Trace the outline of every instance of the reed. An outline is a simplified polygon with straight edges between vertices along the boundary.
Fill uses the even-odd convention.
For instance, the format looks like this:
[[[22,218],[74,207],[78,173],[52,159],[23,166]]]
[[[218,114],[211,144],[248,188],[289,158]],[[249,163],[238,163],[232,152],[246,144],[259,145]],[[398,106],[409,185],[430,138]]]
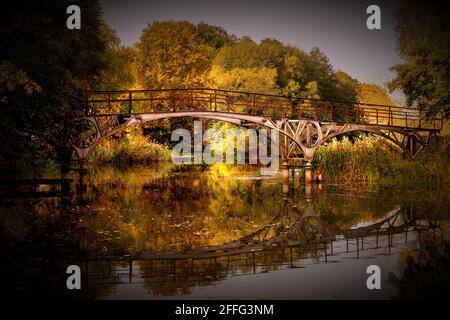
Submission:
[[[141,133],[143,131],[136,127],[123,137],[115,139],[111,138],[101,142],[94,151],[92,159],[95,161],[103,163],[112,163],[119,166],[123,165],[142,164],[163,161],[169,161],[171,153],[170,149],[163,145],[151,141]]]
[[[313,164],[316,170],[322,174],[325,180],[332,182],[353,182],[357,181],[376,182],[386,185],[402,185],[406,186],[412,184],[426,186],[448,184],[449,180],[449,170],[448,143],[443,143],[438,147],[434,148],[433,152],[424,152],[414,159],[405,156],[401,150],[385,139],[374,136],[363,136],[351,141],[347,136],[339,141],[335,139],[326,145],[320,146],[316,153]]]

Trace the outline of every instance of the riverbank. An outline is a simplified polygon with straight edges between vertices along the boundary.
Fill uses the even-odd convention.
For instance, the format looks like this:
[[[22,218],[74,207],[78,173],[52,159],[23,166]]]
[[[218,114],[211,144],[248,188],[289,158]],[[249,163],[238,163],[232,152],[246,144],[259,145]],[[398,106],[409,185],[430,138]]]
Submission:
[[[399,185],[406,186],[414,184],[422,187],[448,184],[450,159],[449,154],[449,141],[444,138],[434,151],[422,152],[414,159],[405,156],[401,150],[383,138],[371,136],[364,136],[352,141],[346,137],[339,141],[334,140],[328,144],[322,146],[317,150],[313,164],[316,171],[322,175],[324,180],[331,182],[355,182],[359,181],[374,182],[386,185]]]

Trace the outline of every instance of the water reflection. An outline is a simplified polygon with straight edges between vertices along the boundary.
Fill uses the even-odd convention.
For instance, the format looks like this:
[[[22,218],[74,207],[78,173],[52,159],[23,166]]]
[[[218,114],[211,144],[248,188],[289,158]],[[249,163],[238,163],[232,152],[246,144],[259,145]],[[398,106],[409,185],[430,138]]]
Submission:
[[[430,241],[436,246],[448,240],[448,193],[384,190],[374,187],[328,185],[324,186],[313,186],[308,191],[297,184],[284,194],[281,177],[261,177],[258,169],[228,166],[198,167],[185,167],[164,165],[150,168],[131,168],[124,170],[111,167],[104,167],[91,170],[88,187],[82,195],[68,199],[55,198],[35,199],[2,199],[0,213],[2,236],[2,248],[6,259],[2,262],[3,294],[25,295],[29,294],[54,295],[81,298],[129,297],[132,290],[139,297],[196,297],[197,288],[203,288],[215,298],[213,287],[247,274],[262,275],[258,281],[265,281],[269,273],[277,276],[276,270],[291,270],[289,276],[295,279],[317,264],[340,263],[356,267],[356,261],[385,255],[395,257],[395,266],[389,266],[395,272],[410,253],[417,250],[423,241]],[[81,265],[85,285],[80,292],[70,292],[65,289],[65,268],[70,264]],[[268,285],[252,298],[277,297],[276,286]],[[315,283],[321,283],[322,272],[317,271]],[[246,285],[242,282],[241,289],[245,292]],[[298,294],[292,293],[291,298],[297,298]]]

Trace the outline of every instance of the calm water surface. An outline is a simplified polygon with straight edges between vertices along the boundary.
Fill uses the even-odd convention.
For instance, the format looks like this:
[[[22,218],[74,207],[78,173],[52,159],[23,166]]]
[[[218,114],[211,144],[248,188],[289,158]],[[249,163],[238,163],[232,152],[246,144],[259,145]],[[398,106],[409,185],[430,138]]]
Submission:
[[[280,176],[260,176],[258,168],[242,166],[183,167],[165,164],[148,167],[118,168],[103,166],[90,169],[88,188],[81,194],[76,181],[72,187],[73,197],[2,198],[0,209],[1,244],[3,253],[1,276],[3,295],[30,295],[104,299],[358,299],[396,298],[415,288],[410,278],[400,282],[392,280],[394,275],[401,280],[409,257],[422,258],[421,250],[442,251],[449,238],[449,211],[448,190],[400,190],[364,185],[349,186],[324,184],[305,189],[295,176],[288,193],[283,193],[283,184]],[[80,265],[82,272],[82,290],[74,292],[66,289],[66,267],[72,264]],[[374,264],[381,267],[381,290],[367,290],[367,266]],[[430,262],[436,255],[429,254],[424,262]],[[405,283],[412,286],[405,289]]]

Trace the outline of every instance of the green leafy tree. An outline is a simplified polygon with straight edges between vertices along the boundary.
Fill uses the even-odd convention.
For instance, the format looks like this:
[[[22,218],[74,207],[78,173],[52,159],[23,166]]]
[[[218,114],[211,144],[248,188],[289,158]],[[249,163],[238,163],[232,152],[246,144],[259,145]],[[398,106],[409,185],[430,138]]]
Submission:
[[[339,100],[354,103],[356,102],[358,93],[358,81],[346,73],[342,71],[338,71],[335,73],[337,84],[336,83],[337,99]]]
[[[200,22],[196,27],[198,38],[201,43],[215,49],[219,49],[227,45],[231,45],[237,41],[237,37],[234,35],[229,35],[225,29],[219,26],[215,26],[202,22]]]
[[[228,77],[226,88],[238,89],[249,86],[242,85],[248,80],[248,70],[267,75],[266,70],[271,69],[277,70],[270,75],[275,77],[274,81],[262,81],[257,88],[258,92],[267,92],[281,94],[294,97],[313,97],[334,100],[341,100],[355,102],[357,94],[357,81],[344,72],[340,71],[336,72],[333,68],[325,54],[317,48],[313,48],[309,54],[295,47],[285,45],[274,39],[263,39],[259,45],[246,36],[235,43],[221,47],[213,61],[213,71],[224,70],[225,73],[215,72],[211,73],[214,82],[220,86],[224,84],[224,78]],[[240,75],[246,75],[247,79],[236,79]],[[233,82],[229,76],[226,72],[231,72],[233,76]]]
[[[230,70],[236,68],[254,68],[262,66],[258,61],[258,45],[253,40],[248,37],[244,37],[232,45],[227,45],[220,49],[214,59],[214,64],[222,67],[226,70]]]
[[[209,57],[209,46],[201,42],[198,35],[196,27],[187,21],[163,21],[150,24],[145,28],[138,44],[137,65],[138,72],[142,85],[148,88],[153,88],[157,89],[166,88],[178,88],[203,86],[207,84],[207,78],[211,65],[211,60]]]
[[[358,102],[363,103],[373,104],[386,105],[395,105],[394,101],[390,97],[386,89],[378,85],[371,83],[360,83],[358,86]]]
[[[397,74],[396,78],[389,83],[390,90],[401,89],[407,98],[407,102],[428,111],[429,115],[443,110],[448,116],[450,112],[450,24],[447,3],[441,2],[402,0],[396,13],[397,22],[396,29],[399,53],[406,63],[396,65],[392,68]]]
[[[337,88],[337,80],[332,66],[327,57],[319,48],[315,47],[309,53],[309,60],[307,63],[307,74],[310,81],[316,81],[318,86],[318,92],[321,98],[325,99],[340,100],[341,96]]]
[[[46,159],[50,156],[60,161],[67,160],[71,153],[63,137],[71,119],[83,113],[86,94],[97,79],[104,65],[103,55],[106,47],[100,36],[101,21],[99,4],[94,0],[83,0],[75,2],[83,9],[82,30],[69,30],[66,26],[66,9],[74,1],[42,1],[32,0],[11,2],[2,8],[3,16],[1,21],[0,36],[2,47],[0,54],[1,75],[0,132],[3,141],[0,147],[1,160],[5,171],[17,170],[22,171],[27,169],[31,160]],[[20,156],[15,151],[19,150]]]
[[[134,47],[128,47],[121,45],[121,42],[114,29],[111,28],[104,22],[100,24],[100,33],[101,41],[106,44],[106,49],[102,58],[105,64],[105,68],[101,72],[95,87],[99,90],[122,90],[131,89],[134,85],[136,81],[136,68],[135,63],[136,57],[136,51]]]
[[[311,81],[305,86],[305,90],[301,92],[301,96],[305,98],[312,99],[320,99],[320,95],[318,93],[318,86],[316,81]]]
[[[260,93],[271,94],[275,94],[279,92],[276,84],[277,74],[277,70],[274,68],[268,68],[264,67],[258,68],[234,68],[230,70],[226,70],[221,67],[215,66],[211,71],[211,76],[215,81],[215,86],[221,89]]]

